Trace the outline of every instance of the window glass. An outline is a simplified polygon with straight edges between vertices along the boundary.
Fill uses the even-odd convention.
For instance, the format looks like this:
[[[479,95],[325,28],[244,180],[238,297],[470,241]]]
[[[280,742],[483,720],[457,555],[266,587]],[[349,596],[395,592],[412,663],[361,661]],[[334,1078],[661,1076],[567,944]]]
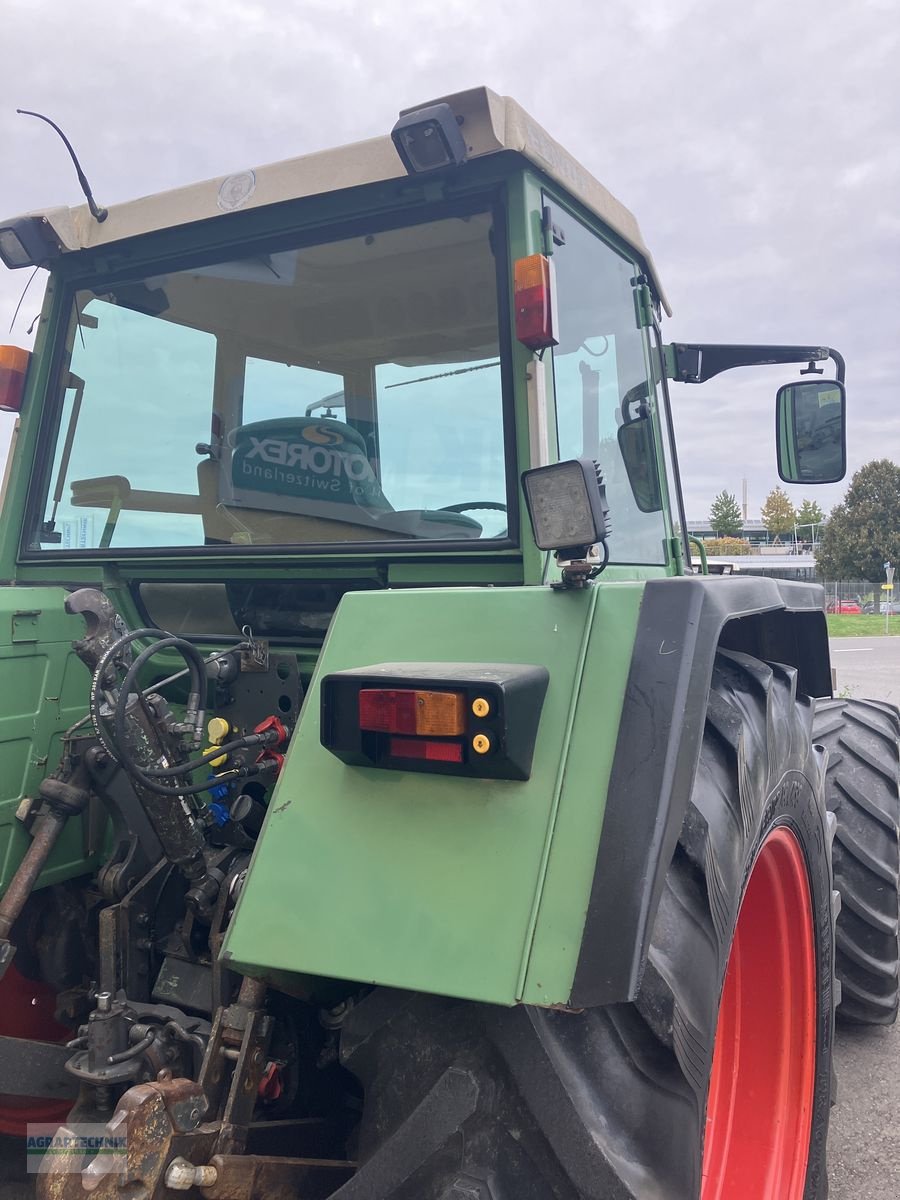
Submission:
[[[433,364],[427,368],[386,364],[376,369],[379,421],[379,445],[381,480],[385,493],[399,510],[451,505],[479,520],[487,537],[505,532],[507,524],[504,500],[506,490],[499,383],[500,359],[464,364],[453,363]],[[424,408],[429,414],[429,422],[422,422],[417,416]],[[469,500],[476,508],[464,507]]]
[[[55,454],[46,513],[48,548],[85,549],[118,545],[188,545],[202,542],[202,525],[197,502],[197,443],[208,439],[217,342],[212,333],[175,324],[94,296],[82,296]]]
[[[300,414],[336,417],[344,406],[343,377],[331,372],[262,359],[248,357],[245,365],[242,419],[245,424],[278,417],[294,417]]]
[[[637,325],[631,281],[639,270],[580,223],[566,221],[566,242],[554,252],[560,340],[552,352],[560,460],[585,456],[600,462],[606,482],[612,531],[609,543],[611,561],[658,565],[666,561],[664,542],[666,531],[659,492],[659,477],[652,425],[655,407],[655,388],[649,383],[644,335]]]
[[[307,544],[388,541],[484,541],[505,532],[507,495],[493,216],[483,212],[195,267],[77,293],[68,345],[70,368],[55,435],[54,464],[35,545],[45,550],[244,544]]]

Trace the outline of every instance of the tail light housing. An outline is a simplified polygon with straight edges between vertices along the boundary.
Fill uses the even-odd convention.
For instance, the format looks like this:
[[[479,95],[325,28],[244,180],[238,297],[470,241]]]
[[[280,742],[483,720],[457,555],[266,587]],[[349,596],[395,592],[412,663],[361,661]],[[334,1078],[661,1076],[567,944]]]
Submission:
[[[388,663],[329,674],[321,681],[321,744],[348,765],[518,780],[529,779],[543,702],[549,681],[548,671],[541,666],[498,664]]]
[[[24,394],[25,382],[31,358],[30,352],[15,346],[0,346],[0,411],[15,413],[21,412]]]
[[[551,258],[541,254],[534,254],[517,260],[514,267],[514,300],[516,338],[531,350],[543,350],[559,343],[554,267]]]

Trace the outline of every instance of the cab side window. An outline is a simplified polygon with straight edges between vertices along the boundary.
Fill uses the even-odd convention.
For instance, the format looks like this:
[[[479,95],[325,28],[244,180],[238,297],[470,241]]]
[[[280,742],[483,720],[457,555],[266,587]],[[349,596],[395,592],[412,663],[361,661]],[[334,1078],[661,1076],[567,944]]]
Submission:
[[[641,270],[571,216],[565,222],[566,242],[554,252],[560,337],[560,343],[552,350],[559,456],[561,460],[583,456],[599,461],[605,477],[613,533],[609,543],[611,562],[662,565],[666,560],[666,536],[653,425],[656,400],[654,384],[649,378],[645,333],[637,326],[632,281]]]

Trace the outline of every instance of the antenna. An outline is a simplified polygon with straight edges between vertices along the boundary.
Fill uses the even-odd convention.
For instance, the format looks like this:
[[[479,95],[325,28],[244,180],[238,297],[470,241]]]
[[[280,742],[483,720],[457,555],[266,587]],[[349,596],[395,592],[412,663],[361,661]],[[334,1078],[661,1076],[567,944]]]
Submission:
[[[73,147],[63,131],[54,121],[42,114],[29,110],[16,109],[17,113],[21,115],[30,115],[43,121],[52,127],[60,137],[67,149],[70,155],[76,170],[80,186],[86,198],[89,209],[93,217],[100,223],[104,222],[108,215],[108,209],[98,206],[95,201],[88,181],[80,164]]]

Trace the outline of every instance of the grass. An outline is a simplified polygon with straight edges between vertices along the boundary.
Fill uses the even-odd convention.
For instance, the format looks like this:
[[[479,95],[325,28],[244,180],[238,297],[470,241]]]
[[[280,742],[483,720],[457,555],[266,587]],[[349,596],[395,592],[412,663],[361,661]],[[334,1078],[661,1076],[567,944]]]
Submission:
[[[885,614],[826,614],[828,633],[830,637],[868,637],[885,636]],[[900,635],[900,615],[892,615],[889,619],[889,635]]]

